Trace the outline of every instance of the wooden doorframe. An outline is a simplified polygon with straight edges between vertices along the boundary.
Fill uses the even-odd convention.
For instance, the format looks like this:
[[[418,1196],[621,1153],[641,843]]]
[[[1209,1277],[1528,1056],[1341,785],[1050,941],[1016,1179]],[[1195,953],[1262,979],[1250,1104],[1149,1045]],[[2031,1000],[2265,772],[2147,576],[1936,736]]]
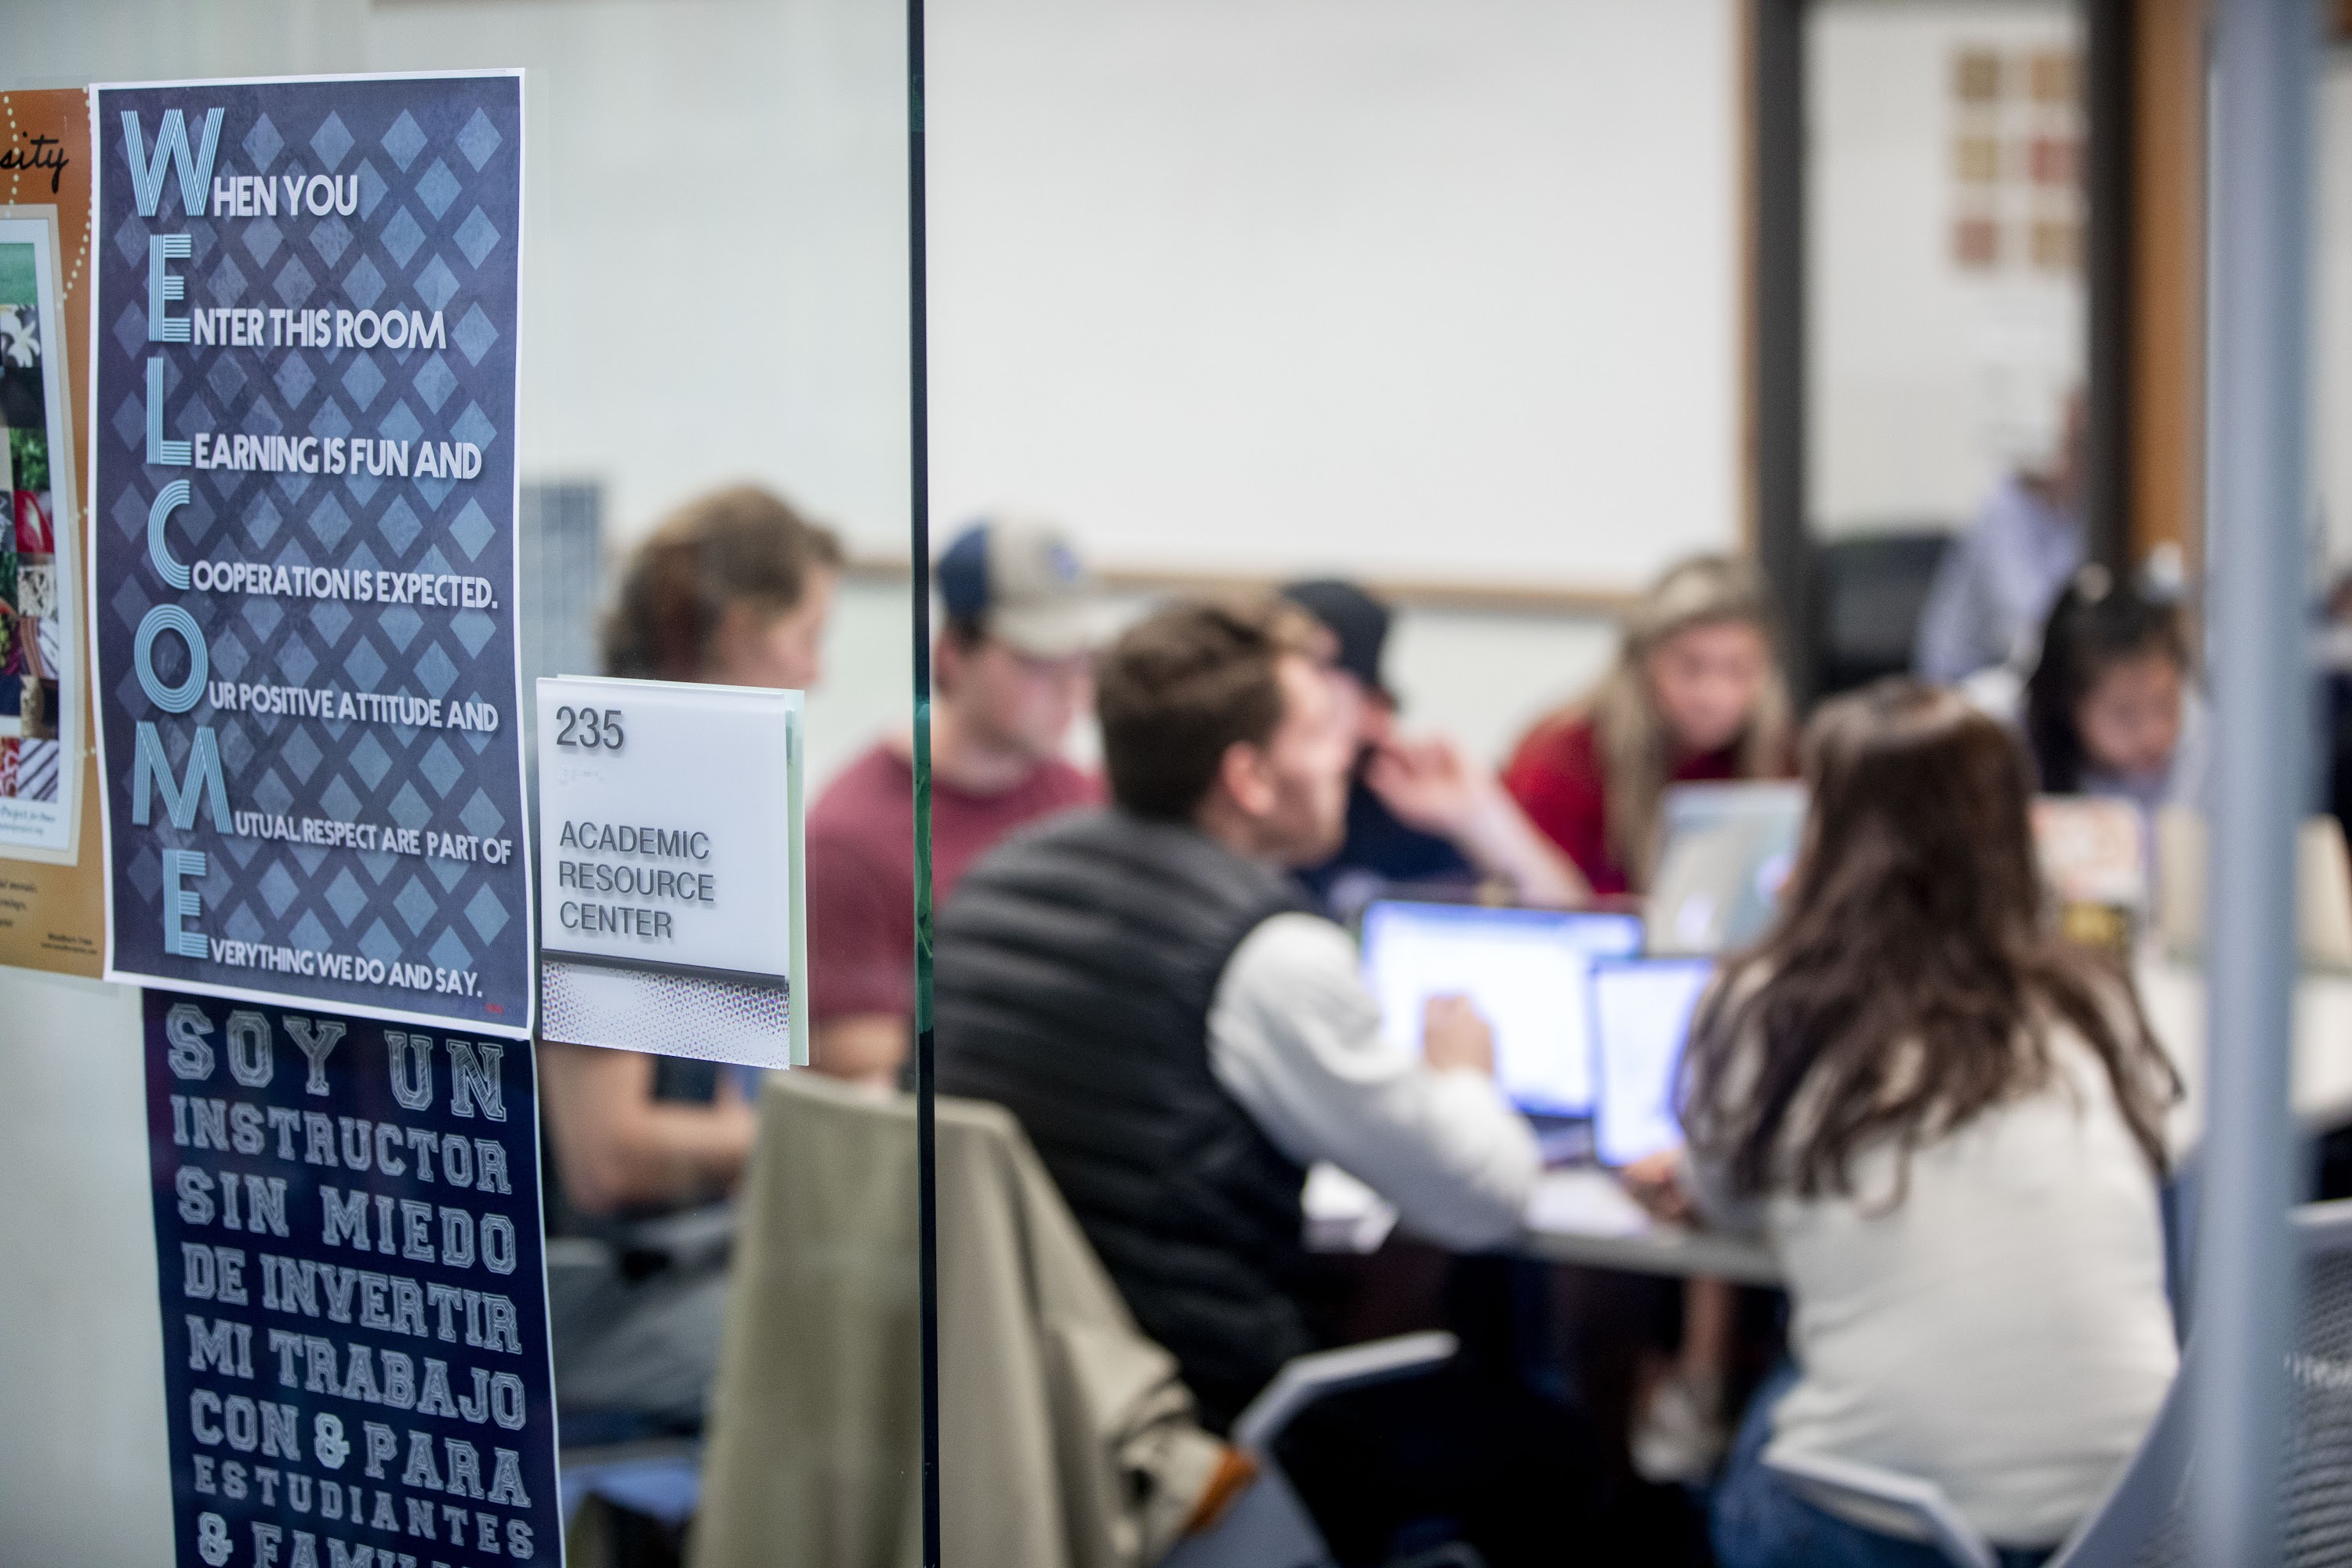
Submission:
[[[2191,584],[2202,575],[2208,0],[2083,0],[2084,23],[2088,460],[2086,510],[2094,555],[2121,571],[2139,567],[2160,547],[2175,546]],[[1788,675],[1801,702],[1814,685],[1806,637],[1812,547],[1807,531],[1805,26],[1811,0],[1743,0],[1742,89],[1745,127],[1744,439],[1748,541],[1772,589],[1787,636]],[[2330,0],[2330,21],[2338,38],[2352,38],[2352,0]]]
[[[2165,545],[2177,547],[2191,582],[2201,576],[2204,471],[2206,169],[2208,47],[2206,0],[2135,0],[2129,54],[2131,158],[2129,174],[2128,395],[2131,412],[2127,443],[2130,553],[2137,564]]]

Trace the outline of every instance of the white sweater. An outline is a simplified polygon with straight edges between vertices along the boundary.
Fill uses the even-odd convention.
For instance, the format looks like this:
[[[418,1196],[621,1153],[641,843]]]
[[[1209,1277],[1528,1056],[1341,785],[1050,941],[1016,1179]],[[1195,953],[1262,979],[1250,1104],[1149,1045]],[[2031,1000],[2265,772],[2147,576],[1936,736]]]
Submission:
[[[1936,1481],[1977,1530],[2004,1547],[2055,1544],[2100,1500],[2142,1438],[2177,1369],[2178,1356],[2163,1277],[2164,1250],[2155,1178],[2125,1122],[2104,1069],[2078,1035],[2053,1027],[2051,1087],[1986,1110],[1957,1131],[1909,1154],[1906,1183],[1897,1194],[1897,1156],[1885,1145],[1855,1156],[1853,1195],[1801,1199],[1780,1191],[1755,1205],[1726,1202],[1723,1173],[1694,1161],[1691,1174],[1702,1205],[1717,1223],[1761,1230],[1781,1267],[1793,1300],[1792,1347],[1801,1377],[1777,1409],[1771,1453],[1832,1456],[1890,1468]]]

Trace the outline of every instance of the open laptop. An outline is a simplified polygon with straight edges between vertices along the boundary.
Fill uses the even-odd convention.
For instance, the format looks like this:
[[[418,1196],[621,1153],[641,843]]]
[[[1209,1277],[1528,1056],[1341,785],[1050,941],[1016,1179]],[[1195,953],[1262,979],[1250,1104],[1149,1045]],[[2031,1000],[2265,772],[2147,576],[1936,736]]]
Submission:
[[[1364,977],[1391,1028],[1418,1050],[1425,1004],[1435,996],[1464,994],[1494,1029],[1497,1084],[1527,1113],[1548,1117],[1582,1117],[1593,1105],[1589,980],[1596,958],[1631,956],[1642,948],[1643,921],[1633,913],[1549,910],[1377,900],[1363,913],[1360,934]]]
[[[2059,902],[2106,904],[2141,912],[2149,903],[2148,843],[2141,810],[2130,801],[2113,797],[2039,795],[2032,802],[2031,816],[2036,856],[2044,881]]]
[[[1806,806],[1806,791],[1798,784],[1752,782],[1675,785],[1664,794],[1660,861],[1649,892],[1646,952],[1662,954],[1709,954],[1745,945],[1761,936],[1777,910],[1778,899],[1798,849]]]
[[[2130,962],[2152,905],[2150,871],[2152,830],[2144,811],[2129,800],[2112,797],[2041,795],[2032,801],[2031,818],[2036,858],[2043,884],[2054,905],[2060,930],[2076,942],[2105,951],[2120,962]]]
[[[1680,1143],[1682,1135],[1674,1097],[1677,1073],[1696,1008],[1716,969],[1706,958],[1674,957],[1644,959],[1599,959],[1592,964],[1590,985],[1593,1049],[1593,1142],[1595,1160],[1603,1166],[1619,1168]]]

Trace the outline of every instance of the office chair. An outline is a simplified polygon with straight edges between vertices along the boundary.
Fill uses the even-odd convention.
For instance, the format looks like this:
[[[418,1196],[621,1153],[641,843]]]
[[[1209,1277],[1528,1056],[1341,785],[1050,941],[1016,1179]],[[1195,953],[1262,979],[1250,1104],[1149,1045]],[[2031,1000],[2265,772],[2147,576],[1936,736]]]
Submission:
[[[1937,567],[1952,538],[1943,531],[1887,531],[1828,541],[1815,548],[1809,634],[1815,662],[1817,696],[1831,696],[1911,668],[1918,626]]]
[[[1209,1531],[1177,1543],[1160,1568],[1326,1568],[1328,1559],[1322,1537],[1278,1466],[1274,1447],[1291,1422],[1320,1400],[1347,1391],[1433,1371],[1452,1359],[1458,1347],[1454,1334],[1434,1331],[1411,1334],[1292,1359],[1235,1420],[1231,1440],[1259,1463],[1258,1479]],[[1415,1562],[1418,1568],[1476,1562],[1461,1548],[1444,1548]]]
[[[2282,1568],[2313,1568],[2352,1561],[2352,1201],[2305,1205],[2292,1216],[2301,1258],[2301,1317],[2289,1363],[2291,1387],[2285,1436],[2288,1451],[2281,1505]],[[2193,1394],[2198,1346],[2193,1335],[2179,1373],[2136,1454],[2105,1500],[2052,1560],[2049,1568],[2149,1568],[2189,1561],[2189,1479],[2194,1464]],[[1843,1461],[1766,1460],[1767,1465],[1815,1503],[1904,1521],[1939,1548],[1955,1568],[1992,1568],[1994,1552],[1932,1482],[1881,1468]]]

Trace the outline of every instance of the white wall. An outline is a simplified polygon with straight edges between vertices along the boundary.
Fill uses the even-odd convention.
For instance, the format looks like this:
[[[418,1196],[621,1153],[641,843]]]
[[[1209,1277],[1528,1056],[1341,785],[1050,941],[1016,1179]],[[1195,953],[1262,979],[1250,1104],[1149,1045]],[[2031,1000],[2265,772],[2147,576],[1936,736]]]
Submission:
[[[161,1334],[150,1204],[139,994],[130,989],[0,967],[0,1192],[9,1195],[0,1205],[0,1563],[117,1565],[164,1564],[173,1561]]]
[[[931,114],[937,514],[945,521],[992,504],[1053,510],[1108,561],[1272,570],[1329,566],[1484,580],[1632,585],[1675,552],[1737,536],[1735,0],[979,0],[933,16]],[[900,8],[886,0],[12,0],[10,76],[17,79],[521,64],[530,71],[521,444],[525,471],[602,479],[622,540],[697,489],[745,474],[782,488],[871,552],[904,548],[906,348]]]
[[[1737,540],[1738,5],[1724,0],[991,0],[935,11],[930,97],[936,494],[946,515],[1008,502],[1055,511],[1113,563],[1276,573],[1336,566],[1394,575],[1635,586],[1676,555]]]
[[[2076,40],[2075,10],[2062,0],[1830,0],[1811,11],[1807,39],[1809,119],[1808,471],[1813,527],[1828,536],[1893,523],[1958,522],[1970,514],[2031,431],[2046,440],[2062,392],[2082,376],[2084,331],[2082,279],[2011,265],[1991,273],[1964,271],[1952,261],[1952,58],[1957,48],[1990,47],[2009,53]]]

